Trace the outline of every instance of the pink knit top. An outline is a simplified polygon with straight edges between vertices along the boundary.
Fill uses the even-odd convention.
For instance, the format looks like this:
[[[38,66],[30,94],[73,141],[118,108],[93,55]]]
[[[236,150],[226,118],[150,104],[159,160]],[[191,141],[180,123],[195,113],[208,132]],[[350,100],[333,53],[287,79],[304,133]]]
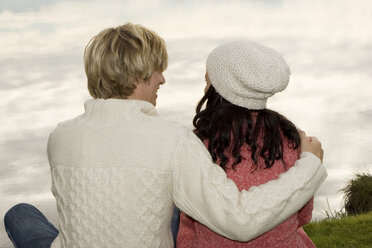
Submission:
[[[313,205],[313,198],[298,212],[278,226],[270,231],[246,243],[231,240],[217,234],[210,230],[205,226],[196,221],[182,212],[180,219],[179,233],[177,239],[177,248],[192,247],[205,248],[227,247],[231,248],[236,247],[265,248],[286,248],[297,247],[301,248],[316,247],[301,227],[311,221]],[[242,162],[236,165],[234,170],[231,167],[231,163],[227,163],[226,169],[227,176],[235,182],[240,190],[247,190],[252,186],[256,186],[277,178],[281,173],[285,172],[288,168],[292,167],[299,156],[298,151],[288,148],[288,142],[285,138],[283,141],[283,158],[286,166],[280,160],[276,161],[270,169],[265,169],[265,165],[262,158],[258,158],[258,166],[257,170],[252,160],[250,151],[245,147],[241,148]]]

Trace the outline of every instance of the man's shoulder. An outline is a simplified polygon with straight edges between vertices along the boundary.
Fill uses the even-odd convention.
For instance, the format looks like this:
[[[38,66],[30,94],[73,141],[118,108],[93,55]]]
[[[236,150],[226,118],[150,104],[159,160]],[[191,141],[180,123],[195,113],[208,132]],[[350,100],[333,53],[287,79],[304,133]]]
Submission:
[[[55,134],[60,134],[65,135],[63,134],[69,131],[69,130],[73,130],[76,128],[72,128],[81,117],[83,115],[80,115],[74,118],[65,120],[58,123],[57,124],[55,128],[51,131],[50,136],[57,135]]]
[[[191,127],[187,127],[187,126],[173,120],[168,119],[160,116],[157,116],[157,117],[153,119],[154,120],[148,123],[150,129],[154,129],[158,132],[160,132],[169,135],[181,136],[186,134],[192,130]]]

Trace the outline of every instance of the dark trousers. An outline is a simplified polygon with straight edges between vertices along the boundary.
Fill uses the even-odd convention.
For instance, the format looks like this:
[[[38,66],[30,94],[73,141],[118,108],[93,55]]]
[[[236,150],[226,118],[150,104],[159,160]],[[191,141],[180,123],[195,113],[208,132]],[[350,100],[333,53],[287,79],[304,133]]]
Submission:
[[[13,244],[17,248],[49,248],[59,232],[47,219],[40,211],[33,206],[25,203],[21,203],[16,205],[9,210],[5,215],[4,219],[5,229],[9,237]]]
[[[177,236],[179,230],[180,214],[180,210],[176,207],[175,207],[172,219],[172,224],[171,226],[173,238],[174,243],[174,247],[176,248],[176,244]]]

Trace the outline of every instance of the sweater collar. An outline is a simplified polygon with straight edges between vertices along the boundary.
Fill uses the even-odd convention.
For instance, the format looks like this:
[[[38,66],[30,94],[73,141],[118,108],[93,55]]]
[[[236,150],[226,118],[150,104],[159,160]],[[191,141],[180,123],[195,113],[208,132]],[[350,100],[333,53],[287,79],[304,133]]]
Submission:
[[[128,99],[88,99],[84,104],[85,109],[86,113],[91,114],[96,113],[107,114],[111,114],[118,115],[132,113],[134,114],[140,112],[147,115],[158,116],[158,114],[155,108],[151,103],[144,101],[140,100]]]

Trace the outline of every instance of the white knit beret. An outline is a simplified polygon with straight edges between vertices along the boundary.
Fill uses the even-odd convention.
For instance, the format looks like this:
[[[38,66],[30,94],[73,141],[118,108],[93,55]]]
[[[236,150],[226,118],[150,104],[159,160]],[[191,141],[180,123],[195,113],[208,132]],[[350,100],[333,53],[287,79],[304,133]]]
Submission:
[[[206,65],[207,69],[207,73],[211,83],[219,94],[228,101],[236,105],[255,110],[262,109],[266,107],[267,98],[285,89],[289,81],[290,71],[287,64],[279,53],[272,49],[252,41],[244,40],[240,40],[223,44],[214,49],[208,56]]]

